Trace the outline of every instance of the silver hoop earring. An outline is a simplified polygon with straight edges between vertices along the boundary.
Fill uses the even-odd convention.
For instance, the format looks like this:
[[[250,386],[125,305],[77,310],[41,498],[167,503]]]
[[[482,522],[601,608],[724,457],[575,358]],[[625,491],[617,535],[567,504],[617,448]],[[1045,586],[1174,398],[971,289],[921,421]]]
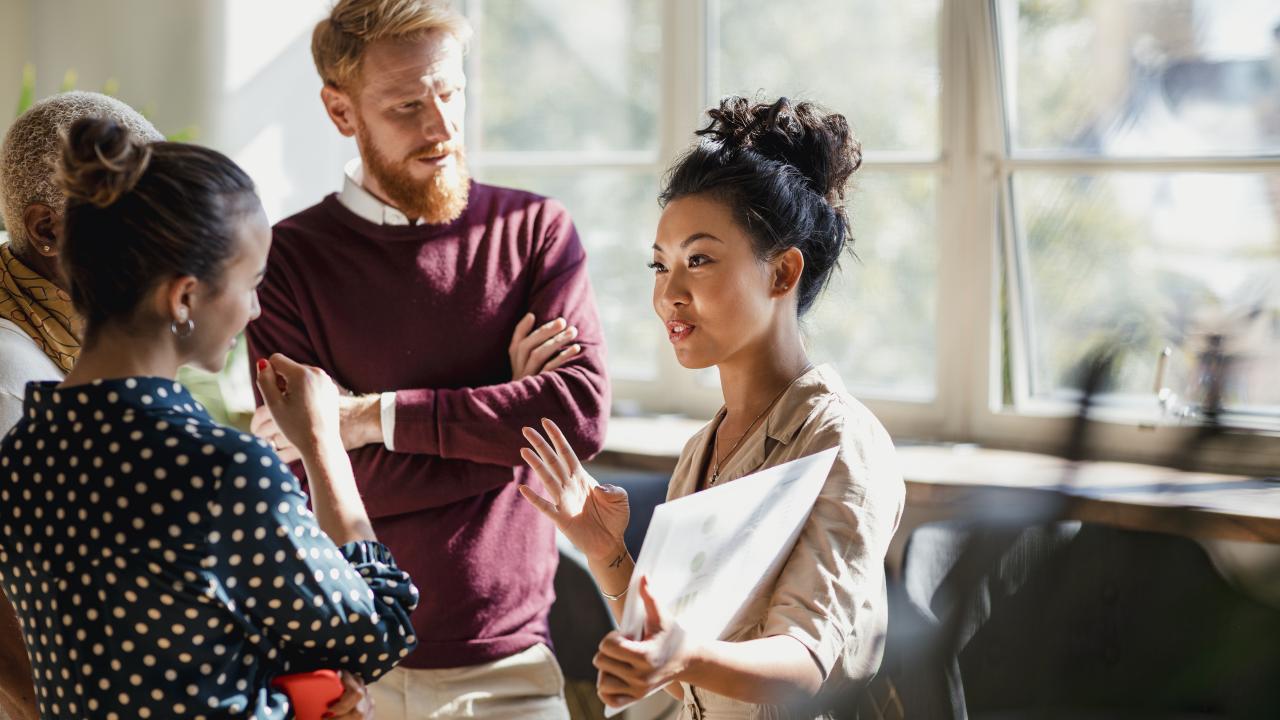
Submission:
[[[191,336],[195,328],[195,321],[188,317],[183,323],[171,322],[170,327],[171,332],[176,336],[180,338],[186,338]]]

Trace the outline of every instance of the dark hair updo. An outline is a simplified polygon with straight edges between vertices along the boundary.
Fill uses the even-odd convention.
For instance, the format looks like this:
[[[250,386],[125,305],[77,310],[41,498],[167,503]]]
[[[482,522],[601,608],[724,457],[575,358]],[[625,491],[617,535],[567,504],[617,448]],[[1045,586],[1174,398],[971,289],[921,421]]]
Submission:
[[[67,198],[60,261],[76,309],[86,320],[88,333],[110,321],[129,321],[145,294],[163,281],[189,275],[216,285],[227,262],[235,252],[233,233],[239,219],[259,206],[252,181],[232,160],[213,150],[189,144],[166,142],[147,143],[133,136],[124,126],[110,119],[84,118],[71,125],[63,144],[57,179]]]
[[[853,244],[844,207],[845,185],[862,162],[861,147],[843,115],[827,112],[807,101],[794,105],[784,97],[771,104],[753,103],[742,97],[728,97],[709,112],[710,124],[696,133],[703,139],[675,163],[659,198],[662,205],[683,197],[706,193],[727,204],[753,240],[757,256],[768,261],[794,246],[804,257],[804,269],[798,285],[798,311],[802,316],[816,301],[838,263],[841,252]]]

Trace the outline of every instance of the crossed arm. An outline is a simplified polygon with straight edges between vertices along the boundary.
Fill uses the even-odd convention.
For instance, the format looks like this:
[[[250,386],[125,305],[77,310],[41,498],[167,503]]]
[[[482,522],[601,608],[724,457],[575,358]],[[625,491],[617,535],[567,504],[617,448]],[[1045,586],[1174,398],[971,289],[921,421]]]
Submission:
[[[514,382],[524,378],[556,370],[582,352],[582,345],[573,342],[578,336],[578,329],[561,316],[535,328],[536,316],[531,312],[525,315],[517,325],[508,348]],[[344,390],[339,405],[342,441],[348,451],[369,445],[383,443],[387,433],[383,425],[383,401],[381,392],[359,395]],[[256,408],[251,427],[254,434],[270,442],[283,461],[291,463],[301,460],[301,455],[281,430],[273,418],[268,407],[264,404]]]
[[[527,284],[520,285],[526,312],[515,324],[508,351],[512,379],[481,387],[356,388],[394,392],[345,398],[341,415],[343,441],[357,465],[365,470],[359,477],[361,491],[373,517],[447,505],[512,483],[511,468],[524,466],[519,455],[520,427],[543,417],[554,417],[584,456],[594,455],[602,447],[611,397],[604,365],[604,344],[587,270],[585,253],[570,222],[550,226],[531,259]],[[256,358],[278,352],[305,363],[319,366],[342,378],[325,358],[330,350],[324,346],[324,327],[309,328],[297,300],[314,291],[274,250],[267,277],[260,293],[264,315],[249,327],[250,350]],[[288,453],[265,411],[259,410],[253,429]],[[383,422],[394,422],[393,433]],[[373,450],[380,445],[390,452]]]

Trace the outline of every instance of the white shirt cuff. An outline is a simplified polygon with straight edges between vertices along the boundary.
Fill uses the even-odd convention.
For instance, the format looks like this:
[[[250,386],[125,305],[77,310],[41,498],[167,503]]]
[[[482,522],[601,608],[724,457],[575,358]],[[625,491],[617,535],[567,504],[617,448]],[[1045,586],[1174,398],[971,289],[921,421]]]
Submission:
[[[380,415],[384,446],[389,451],[394,451],[396,392],[383,392],[380,398]]]

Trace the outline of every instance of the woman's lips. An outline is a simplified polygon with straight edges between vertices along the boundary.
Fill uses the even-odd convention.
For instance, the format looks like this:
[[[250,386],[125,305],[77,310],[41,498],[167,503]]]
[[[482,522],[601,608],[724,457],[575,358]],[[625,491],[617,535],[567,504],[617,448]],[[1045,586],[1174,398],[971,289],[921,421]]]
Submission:
[[[672,343],[678,343],[688,338],[694,331],[696,326],[688,323],[676,321],[672,321],[667,323],[669,339]]]

